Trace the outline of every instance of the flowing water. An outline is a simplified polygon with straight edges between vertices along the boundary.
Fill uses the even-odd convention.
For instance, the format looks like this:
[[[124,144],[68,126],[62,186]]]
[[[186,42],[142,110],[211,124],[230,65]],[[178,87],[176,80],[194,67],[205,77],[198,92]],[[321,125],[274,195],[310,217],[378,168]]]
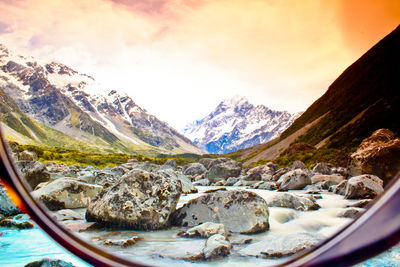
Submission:
[[[118,255],[151,265],[166,266],[178,265],[183,266],[250,266],[264,266],[278,263],[283,260],[267,259],[259,257],[243,257],[237,252],[248,245],[238,247],[234,246],[229,256],[219,260],[208,262],[190,262],[173,258],[177,256],[201,250],[206,240],[176,237],[176,233],[184,228],[173,228],[168,230],[154,231],[137,231],[144,239],[131,248],[119,248],[107,247],[106,249]],[[330,193],[322,193],[317,202],[321,207],[318,211],[297,211],[293,209],[276,207],[269,207],[270,214],[269,218],[270,230],[266,232],[252,235],[239,235],[252,239],[251,244],[275,235],[294,233],[318,233],[328,237],[335,233],[351,221],[351,219],[338,217],[345,207],[353,201],[347,200],[342,196]],[[45,235],[41,230],[36,227],[34,229],[26,230],[0,229],[0,266],[23,266],[29,262],[45,258],[60,259],[72,263],[76,266],[90,266],[76,257],[71,255]],[[396,247],[382,256],[377,257],[359,265],[364,267],[369,266],[400,266],[400,247]],[[195,198],[202,194],[207,190],[217,188],[213,186],[198,187],[200,193],[183,195],[180,200],[178,207],[182,205],[190,199]],[[265,199],[275,194],[281,194],[281,192],[255,189],[247,189],[258,194]],[[103,231],[94,233],[88,232],[78,233],[82,238],[89,241],[94,237],[107,232]],[[305,191],[289,191],[302,196]],[[163,258],[158,256],[163,254]],[[22,220],[26,220],[25,216]]]

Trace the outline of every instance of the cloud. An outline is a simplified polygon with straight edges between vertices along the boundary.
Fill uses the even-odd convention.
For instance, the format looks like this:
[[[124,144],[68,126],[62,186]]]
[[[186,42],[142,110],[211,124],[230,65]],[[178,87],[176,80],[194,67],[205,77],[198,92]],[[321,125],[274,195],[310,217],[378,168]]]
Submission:
[[[377,41],[396,27],[400,17],[398,1],[360,1],[331,0],[323,1],[305,0],[301,1],[293,0],[140,0],[93,0],[77,1],[55,0],[19,0],[0,3],[1,22],[0,27],[0,39],[9,47],[43,59],[55,59],[93,76],[108,88],[121,89],[130,93],[137,103],[179,129],[187,122],[205,115],[222,99],[237,94],[246,96],[255,104],[264,104],[272,108],[294,111],[303,110],[324,92],[337,76]]]
[[[8,33],[12,33],[13,31],[11,25],[8,24],[0,21],[0,34]]]

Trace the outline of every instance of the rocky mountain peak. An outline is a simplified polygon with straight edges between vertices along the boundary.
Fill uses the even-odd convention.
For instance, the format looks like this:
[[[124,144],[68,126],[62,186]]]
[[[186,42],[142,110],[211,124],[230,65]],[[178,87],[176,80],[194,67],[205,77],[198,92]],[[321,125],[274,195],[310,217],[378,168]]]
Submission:
[[[285,111],[274,111],[265,106],[261,105],[254,106],[244,97],[236,96],[232,98],[226,99],[219,104],[214,111],[204,118],[188,124],[183,131],[192,141],[203,149],[211,153],[228,153],[238,149],[245,148],[264,142],[276,137],[292,123],[300,114],[291,114]]]
[[[125,93],[120,93],[115,89],[107,90],[91,76],[79,73],[66,65],[55,61],[48,63],[43,63],[31,57],[27,57],[15,54],[2,45],[1,47],[2,55],[0,59],[0,85],[5,94],[12,98],[22,112],[37,121],[71,136],[80,138],[84,141],[104,144],[108,150],[123,152],[149,151],[160,153],[203,153],[191,141],[180,134],[174,129],[154,116],[148,114],[146,110],[140,107]]]

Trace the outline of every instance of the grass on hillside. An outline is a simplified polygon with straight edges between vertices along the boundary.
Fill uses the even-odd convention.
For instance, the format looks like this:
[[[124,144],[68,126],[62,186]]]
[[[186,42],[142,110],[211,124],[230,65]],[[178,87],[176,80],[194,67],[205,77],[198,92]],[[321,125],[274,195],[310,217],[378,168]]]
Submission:
[[[31,145],[18,145],[20,151],[28,150],[33,152],[38,156],[38,160],[44,163],[52,161],[69,165],[92,166],[99,168],[103,168],[107,166],[111,167],[125,163],[130,159],[136,159],[141,162],[148,161],[157,164],[163,164],[168,160],[172,159],[176,160],[177,164],[182,166],[198,160],[200,156],[192,154],[173,155],[160,155],[157,157],[148,157],[141,155],[137,155],[118,153],[88,153],[76,150],[57,147],[47,147]]]

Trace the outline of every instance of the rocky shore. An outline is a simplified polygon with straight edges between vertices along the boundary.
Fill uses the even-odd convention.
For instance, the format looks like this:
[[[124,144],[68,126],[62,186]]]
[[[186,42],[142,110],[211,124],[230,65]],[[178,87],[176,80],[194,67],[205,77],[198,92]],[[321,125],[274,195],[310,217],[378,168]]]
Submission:
[[[38,161],[34,153],[27,151],[19,152],[12,147],[17,166],[31,188],[33,197],[46,206],[60,223],[89,241],[123,255],[152,264],[158,264],[165,259],[191,262],[206,261],[216,261],[222,264],[232,261],[241,262],[252,260],[264,264],[263,260],[274,260],[283,258],[310,248],[347,224],[368,206],[372,199],[384,191],[384,181],[374,174],[363,174],[351,175],[351,170],[322,162],[315,164],[311,170],[298,160],[288,167],[280,168],[271,162],[254,168],[244,168],[241,163],[228,158],[203,158],[198,162],[179,167],[173,159],[162,165],[132,160],[118,166],[99,169],[89,166],[70,166],[53,162],[44,164]],[[18,209],[10,202],[4,191],[0,188],[0,227],[16,227],[22,229],[27,226],[15,226],[11,217],[19,213]]]

